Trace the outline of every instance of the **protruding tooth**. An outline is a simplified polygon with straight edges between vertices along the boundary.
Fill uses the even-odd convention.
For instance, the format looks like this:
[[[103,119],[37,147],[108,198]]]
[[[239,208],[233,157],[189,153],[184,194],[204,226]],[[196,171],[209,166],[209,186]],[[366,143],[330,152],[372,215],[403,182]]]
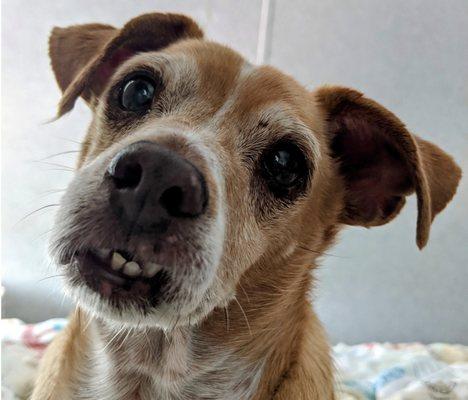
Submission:
[[[124,266],[123,273],[130,276],[134,277],[135,276],[139,276],[141,273],[141,269],[138,263],[137,263],[133,261],[129,261],[131,262],[127,262]]]
[[[150,262],[144,265],[143,272],[143,276],[150,278],[156,275],[162,268],[162,266],[158,264]]]
[[[105,248],[103,249],[99,249],[95,250],[95,251],[99,258],[103,259],[107,259],[109,257],[111,250],[109,249],[105,249]]]
[[[119,270],[123,267],[127,260],[119,253],[117,252],[113,252],[111,262],[111,268],[114,270]]]

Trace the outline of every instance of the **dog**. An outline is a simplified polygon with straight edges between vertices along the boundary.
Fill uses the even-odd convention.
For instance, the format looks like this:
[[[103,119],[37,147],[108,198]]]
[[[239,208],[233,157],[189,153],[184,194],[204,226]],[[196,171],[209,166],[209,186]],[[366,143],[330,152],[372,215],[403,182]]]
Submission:
[[[438,147],[410,133],[394,114],[354,89],[326,85],[311,92],[273,67],[252,65],[230,48],[205,40],[199,26],[185,15],[153,13],[133,18],[121,29],[99,23],[52,29],[49,46],[52,69],[63,94],[58,109],[59,117],[70,111],[81,95],[94,114],[81,148],[76,173],[61,202],[51,243],[52,253],[64,277],[67,294],[77,303],[68,326],[51,344],[44,355],[32,399],[140,399],[253,399],[333,399],[333,368],[326,336],[308,299],[318,258],[332,245],[339,230],[348,225],[370,227],[384,224],[396,217],[410,194],[417,195],[416,243],[421,249],[427,244],[431,222],[453,197],[462,173],[452,158]]]

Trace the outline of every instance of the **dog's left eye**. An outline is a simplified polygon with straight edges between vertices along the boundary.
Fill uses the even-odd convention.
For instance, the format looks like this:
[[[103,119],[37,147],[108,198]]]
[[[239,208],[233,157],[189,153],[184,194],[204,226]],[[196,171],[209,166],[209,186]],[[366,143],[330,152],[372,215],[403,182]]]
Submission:
[[[120,94],[120,105],[124,110],[136,112],[146,111],[150,108],[155,94],[155,82],[151,79],[147,77],[134,77],[131,79],[126,81],[123,85]]]
[[[279,194],[285,193],[291,189],[304,183],[307,173],[307,162],[303,152],[295,144],[288,142],[280,142],[266,150],[262,157],[262,168],[263,174],[271,190]]]

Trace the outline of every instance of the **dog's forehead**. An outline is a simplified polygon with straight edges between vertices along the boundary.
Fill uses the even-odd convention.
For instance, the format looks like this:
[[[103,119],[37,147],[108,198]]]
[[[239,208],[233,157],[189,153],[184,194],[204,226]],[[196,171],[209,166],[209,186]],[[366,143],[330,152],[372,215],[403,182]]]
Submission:
[[[129,72],[143,68],[149,68],[159,72],[165,85],[163,104],[169,105],[170,110],[161,117],[149,118],[137,127],[138,132],[153,132],[156,125],[161,133],[164,126],[171,130],[180,122],[214,148],[218,145],[224,148],[252,151],[252,146],[262,146],[272,142],[274,137],[289,136],[301,142],[311,154],[314,161],[318,161],[318,152],[322,145],[321,132],[322,117],[310,92],[289,76],[270,66],[256,66],[231,49],[217,43],[198,40],[186,40],[157,52],[140,53],[126,62],[114,76],[114,82],[122,81]]]
[[[236,118],[267,112],[273,107],[278,110],[284,105],[290,115],[301,113],[304,103],[309,101],[310,94],[292,78],[269,66],[256,66],[245,59],[235,51],[218,43],[200,40],[185,40],[159,52],[143,53],[134,58],[125,69],[131,69],[141,65],[147,65],[161,71],[166,78],[169,86],[184,83],[185,86],[192,86],[196,91],[197,97],[202,99],[205,110],[219,116],[236,114]]]

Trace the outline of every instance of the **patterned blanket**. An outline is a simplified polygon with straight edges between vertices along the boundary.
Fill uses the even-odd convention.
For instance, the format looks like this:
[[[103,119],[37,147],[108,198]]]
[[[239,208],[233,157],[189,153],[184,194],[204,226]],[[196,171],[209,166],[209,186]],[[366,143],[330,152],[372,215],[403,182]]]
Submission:
[[[351,346],[340,344],[334,346],[333,351],[337,369],[336,390],[337,400],[468,400],[468,346],[444,344],[436,344],[424,345],[419,343],[403,344],[388,344],[370,343]],[[63,319],[54,319],[32,325],[26,324],[16,319],[6,319],[1,321],[2,356],[2,399],[7,400],[27,399],[30,393],[41,355],[52,339],[68,323]]]

